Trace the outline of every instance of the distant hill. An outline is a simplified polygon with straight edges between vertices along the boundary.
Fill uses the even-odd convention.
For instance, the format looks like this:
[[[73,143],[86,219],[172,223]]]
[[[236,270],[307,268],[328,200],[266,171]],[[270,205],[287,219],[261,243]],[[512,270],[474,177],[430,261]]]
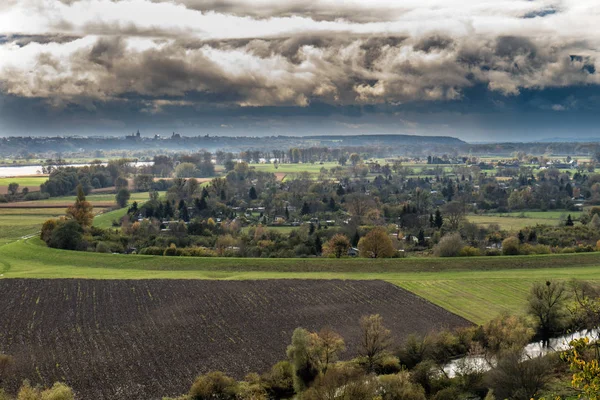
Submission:
[[[576,137],[555,137],[551,138],[547,138],[539,140],[538,142],[547,143],[560,143],[567,142],[588,143],[595,143],[600,142],[600,137],[580,137],[582,138]]]
[[[328,141],[339,143],[342,142],[343,145],[349,146],[369,144],[384,144],[407,145],[428,144],[451,145],[463,145],[467,144],[466,142],[454,137],[446,136],[437,136],[399,135],[374,134],[376,135],[329,135],[307,136],[297,139],[320,140],[324,145]]]

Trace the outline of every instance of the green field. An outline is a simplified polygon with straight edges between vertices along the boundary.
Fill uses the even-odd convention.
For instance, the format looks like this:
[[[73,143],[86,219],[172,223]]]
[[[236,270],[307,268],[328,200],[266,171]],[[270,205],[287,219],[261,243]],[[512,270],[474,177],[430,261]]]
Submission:
[[[0,208],[0,273],[3,278],[73,278],[106,279],[226,279],[230,280],[287,278],[332,279],[382,279],[409,290],[476,323],[483,323],[503,311],[522,312],[529,287],[533,282],[551,279],[565,279],[600,280],[600,253],[591,253],[503,257],[381,259],[377,260],[312,258],[296,259],[218,258],[167,257],[107,254],[65,251],[47,248],[39,238],[20,239],[25,236],[36,234],[45,220],[63,214],[64,210],[57,208],[43,208],[47,202],[35,202],[40,206],[23,209]],[[539,223],[557,223],[564,213],[560,211],[544,212],[532,212],[477,216],[479,218],[495,219],[504,224],[518,223],[528,225]],[[109,228],[114,220],[124,215],[126,208],[99,214],[94,221],[95,226]],[[111,193],[87,196],[91,202],[110,202],[115,198]],[[148,193],[134,193],[131,200],[146,201]],[[52,198],[50,202],[72,202],[74,197]],[[293,227],[275,227],[281,233],[288,233]],[[573,217],[578,217],[578,213],[571,213]]]
[[[14,183],[18,183],[22,187],[28,186],[29,187],[34,186],[38,186],[46,182],[48,178],[43,176],[41,177],[24,177],[4,178],[0,178],[0,187],[8,187],[9,184]]]
[[[529,226],[542,225],[548,225],[555,226],[565,220],[569,213],[575,221],[581,216],[582,212],[577,211],[573,212],[561,210],[562,211],[536,211],[514,212],[498,214],[468,215],[467,218],[470,222],[480,225],[498,224],[502,230],[509,230],[507,231],[518,230]]]
[[[478,323],[483,323],[502,311],[521,312],[530,284],[548,279],[569,279],[600,280],[600,253],[591,253],[537,256],[456,258],[452,259],[425,259],[421,258],[368,260],[364,259],[299,259],[199,258],[122,255],[64,251],[47,248],[38,238],[10,243],[0,247],[0,267],[3,278],[78,278],[101,279],[265,279],[286,278],[321,279],[382,279],[412,291],[449,310]]]

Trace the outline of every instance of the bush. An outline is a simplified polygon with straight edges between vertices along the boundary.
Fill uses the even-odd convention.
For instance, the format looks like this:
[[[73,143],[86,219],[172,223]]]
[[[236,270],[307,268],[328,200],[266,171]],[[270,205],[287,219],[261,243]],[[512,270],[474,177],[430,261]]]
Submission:
[[[268,373],[263,378],[267,390],[272,398],[290,398],[294,393],[293,381],[294,371],[292,366],[289,361],[281,361],[274,365]]]
[[[198,257],[216,257],[217,255],[216,251],[212,250],[212,249],[201,247],[192,247],[194,248],[189,248],[183,249],[183,254],[181,254],[185,256]]]
[[[166,256],[180,256],[184,255],[184,251],[182,249],[178,249],[175,244],[172,243],[169,247],[165,249],[163,255]]]
[[[195,381],[192,386],[189,393],[190,397],[194,400],[207,400],[211,399],[230,400],[235,400],[236,398],[238,383],[233,379],[221,372],[217,371],[215,372],[209,372],[208,374],[199,376]]]
[[[502,254],[500,250],[495,248],[489,248],[491,249],[486,249],[485,254],[487,256],[498,256]]]
[[[411,381],[410,375],[406,370],[400,373],[392,375],[385,375],[379,376],[380,388],[380,398],[383,400],[426,400],[424,388],[420,385]]]
[[[139,254],[144,255],[154,255],[161,256],[165,254],[166,249],[161,247],[154,246],[150,246],[150,247],[143,248],[139,253]]]
[[[459,256],[461,251],[464,246],[462,239],[459,233],[454,233],[449,235],[444,236],[434,248],[434,254],[438,257],[454,257]]]
[[[411,369],[426,359],[428,355],[429,342],[426,337],[422,337],[415,334],[410,334],[398,352],[399,357],[401,362],[406,368]]]
[[[518,255],[520,250],[520,242],[518,238],[514,237],[507,237],[502,243],[502,250],[504,255]]]
[[[400,361],[397,357],[390,355],[383,357],[378,363],[375,367],[375,371],[378,375],[389,374],[394,374],[400,372],[402,368]]]
[[[52,232],[49,239],[48,244],[50,247],[69,250],[85,250],[83,247],[84,244],[83,239],[83,228],[75,221],[71,220],[59,224]]]
[[[480,256],[481,254],[478,248],[476,248],[472,246],[466,246],[462,248],[459,254],[462,257],[476,256]]]
[[[492,369],[486,376],[487,383],[494,392],[497,398],[502,399],[508,398],[515,399],[529,399],[533,397],[545,388],[551,377],[550,371],[553,367],[552,362],[548,362],[548,357],[539,357],[524,361],[522,359],[522,353],[520,352],[510,352],[503,355],[498,361],[496,368]]]
[[[111,252],[110,248],[106,243],[102,242],[98,242],[96,246],[96,252],[101,253],[107,253]]]
[[[34,201],[47,199],[50,197],[48,193],[36,192],[29,192],[24,196],[24,200],[29,201]]]
[[[40,236],[43,241],[47,244],[49,244],[49,242],[52,236],[52,234],[58,225],[58,221],[54,219],[50,219],[46,221],[45,221],[41,229],[41,234]]]

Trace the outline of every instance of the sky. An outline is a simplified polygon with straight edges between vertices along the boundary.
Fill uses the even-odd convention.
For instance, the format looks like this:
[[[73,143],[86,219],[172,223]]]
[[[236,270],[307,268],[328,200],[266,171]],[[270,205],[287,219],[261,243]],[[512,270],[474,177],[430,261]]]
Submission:
[[[1,0],[0,5],[0,136],[23,135],[124,135],[139,130],[146,136],[176,132],[186,135],[232,135],[388,134],[448,135],[471,141],[524,141],[551,138],[600,138],[600,8],[595,0],[312,0]]]

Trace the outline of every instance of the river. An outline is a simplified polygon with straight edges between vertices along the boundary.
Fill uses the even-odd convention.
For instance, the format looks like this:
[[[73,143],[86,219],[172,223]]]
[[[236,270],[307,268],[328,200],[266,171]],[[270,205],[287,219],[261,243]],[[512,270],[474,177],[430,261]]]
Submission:
[[[42,175],[42,165],[31,165],[29,166],[18,166],[0,167],[0,177],[17,177],[37,175]],[[143,166],[152,165],[154,162],[134,162],[133,165],[138,167]],[[91,164],[67,164],[60,167],[79,167],[88,166]],[[102,165],[107,165],[107,163],[102,163]]]
[[[586,337],[593,341],[597,340],[600,334],[600,330],[596,329],[585,330],[551,339],[547,347],[543,346],[543,342],[534,342],[527,345],[524,349],[523,360],[539,357],[551,353],[568,350],[570,340],[580,339]],[[444,372],[450,377],[456,376],[458,371],[464,368],[466,363],[466,368],[481,371],[485,371],[491,369],[489,362],[482,356],[467,356],[453,360],[444,366]]]

